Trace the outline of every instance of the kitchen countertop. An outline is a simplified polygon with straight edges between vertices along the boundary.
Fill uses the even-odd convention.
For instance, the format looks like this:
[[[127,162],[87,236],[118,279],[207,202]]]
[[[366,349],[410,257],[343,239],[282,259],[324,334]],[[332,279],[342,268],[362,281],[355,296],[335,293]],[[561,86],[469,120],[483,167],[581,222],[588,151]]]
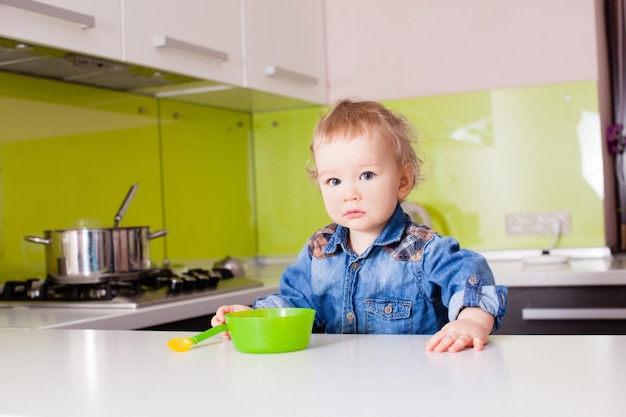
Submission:
[[[243,304],[250,305],[257,297],[278,292],[278,285],[284,265],[273,265],[264,267],[250,266],[245,277],[261,282],[263,286],[237,290],[221,294],[213,294],[207,293],[207,296],[166,303],[144,306],[133,309],[108,308],[99,306],[95,308],[83,308],[43,307],[4,305],[0,304],[0,329],[7,328],[19,328],[48,329],[53,328],[76,329],[123,330],[137,329],[213,314],[219,306],[230,304]],[[200,263],[199,267],[206,266]]]
[[[567,263],[559,264],[526,263],[520,260],[487,260],[493,271],[498,284],[511,287],[546,286],[577,286],[600,285],[626,285],[626,257],[604,257],[602,258],[572,258]]]
[[[303,351],[278,354],[247,354],[236,351],[231,342],[217,336],[183,353],[172,352],[165,346],[168,339],[192,333],[147,331],[53,330],[1,329],[0,334],[0,393],[0,416],[72,417],[77,416],[191,416],[195,415],[314,416],[403,415],[407,414],[455,416],[585,416],[622,417],[626,412],[626,360],[626,336],[493,336],[483,352],[467,350],[455,354],[425,352],[423,346],[428,336],[394,335],[312,335],[310,345]]]
[[[20,308],[0,308],[0,328],[53,328],[119,330],[135,329],[207,315],[215,312],[218,307],[225,304],[251,304],[257,297],[277,292],[280,277],[285,268],[293,259],[260,259],[258,264],[250,263],[246,277],[263,282],[263,287],[247,289],[196,299],[126,310],[99,308]],[[498,284],[511,287],[554,286],[626,285],[626,257],[571,258],[567,264],[526,264],[519,260],[488,259],[493,270]]]
[[[141,307],[135,309],[105,308],[101,307],[95,308],[30,307],[11,306],[7,307],[0,307],[0,328],[26,328],[49,329],[53,328],[76,329],[127,330],[136,329],[198,317],[204,316],[215,312],[219,306],[227,304],[250,304],[258,297],[277,291],[277,287],[264,286],[238,290],[225,293]]]

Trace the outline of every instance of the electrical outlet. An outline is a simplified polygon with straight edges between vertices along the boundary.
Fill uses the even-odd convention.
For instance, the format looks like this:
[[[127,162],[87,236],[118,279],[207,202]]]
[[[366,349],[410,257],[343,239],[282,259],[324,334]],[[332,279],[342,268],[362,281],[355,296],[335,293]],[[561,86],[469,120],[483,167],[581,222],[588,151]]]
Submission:
[[[513,236],[554,235],[558,220],[561,220],[561,226],[560,235],[568,235],[571,231],[570,211],[551,211],[549,212],[534,212],[506,214],[505,218],[506,236]]]

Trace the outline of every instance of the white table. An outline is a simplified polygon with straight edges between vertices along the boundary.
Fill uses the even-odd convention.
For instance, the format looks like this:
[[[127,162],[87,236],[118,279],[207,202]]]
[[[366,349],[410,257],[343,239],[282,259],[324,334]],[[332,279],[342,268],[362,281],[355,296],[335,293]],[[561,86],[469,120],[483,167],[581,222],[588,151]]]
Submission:
[[[268,416],[390,416],[398,415],[441,416],[621,416],[626,416],[626,336],[494,336],[483,352],[468,350],[456,354],[424,352],[423,346],[428,336],[313,335],[308,349],[297,352],[265,355],[240,353],[228,342],[217,336],[184,353],[172,353],[165,345],[169,338],[187,333],[130,331],[0,329],[0,416],[119,416],[193,416],[197,415]]]

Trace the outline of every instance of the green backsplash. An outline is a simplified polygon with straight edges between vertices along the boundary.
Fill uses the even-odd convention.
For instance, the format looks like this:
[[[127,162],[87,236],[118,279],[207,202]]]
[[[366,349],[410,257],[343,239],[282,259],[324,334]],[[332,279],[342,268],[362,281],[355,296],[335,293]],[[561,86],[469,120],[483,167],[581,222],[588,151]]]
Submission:
[[[0,210],[2,225],[0,232],[0,280],[45,274],[44,246],[24,241],[24,235],[42,236],[45,230],[85,227],[113,227],[115,215],[132,184],[139,183],[139,189],[122,221],[121,226],[149,226],[151,231],[168,228],[168,237],[151,240],[151,259],[160,266],[165,256],[175,263],[188,259],[214,259],[228,255],[254,256],[256,248],[251,172],[251,152],[248,114],[45,80],[0,73]]]
[[[259,255],[264,256],[297,254],[308,237],[318,228],[330,222],[324,210],[324,206],[315,183],[309,179],[306,169],[307,163],[310,159],[309,147],[314,129],[324,108],[317,107],[309,109],[254,114],[255,173],[257,196]]]
[[[182,103],[161,101],[162,122],[161,133],[163,144],[163,191],[166,226],[170,233],[166,239],[168,258],[173,262],[202,259],[221,258],[227,255],[249,257],[256,255],[256,220],[253,209],[254,205],[250,119],[248,114]]]
[[[132,183],[139,183],[139,189],[121,225],[150,227],[152,232],[167,227],[169,235],[151,241],[151,258],[158,265],[166,257],[173,263],[221,257],[295,255],[313,231],[329,222],[319,192],[306,173],[311,137],[324,107],[250,114],[10,74],[0,72],[0,281],[44,274],[44,247],[24,241],[24,235],[42,236],[45,230],[81,227],[112,227],[115,215]],[[510,213],[570,210],[572,231],[561,239],[559,247],[604,247],[601,138],[595,82],[573,83],[388,101],[383,104],[406,115],[414,123],[421,137],[419,152],[424,160],[425,181],[408,197],[428,208],[436,230],[457,237],[464,246],[479,250],[542,248],[551,244],[552,237],[510,237],[505,235],[505,214]]]
[[[463,245],[479,250],[492,250],[548,247],[552,241],[552,236],[514,237],[505,235],[505,214],[568,210],[571,215],[571,233],[562,237],[557,247],[605,247],[602,140],[595,81],[564,84],[497,90],[486,92],[394,101],[386,103],[392,108],[407,115],[416,126],[422,137],[420,148],[424,155],[426,180],[409,198],[421,202],[432,215],[435,228],[443,233],[458,237]]]
[[[601,134],[595,81],[563,84],[387,101],[385,105],[406,115],[416,127],[421,138],[418,152],[424,160],[423,172],[425,179],[408,198],[428,208],[435,229],[443,234],[456,236],[465,247],[480,250],[547,248],[552,242],[552,236],[514,237],[505,235],[505,214],[568,210],[571,214],[571,233],[562,237],[557,247],[605,247],[604,230]],[[318,191],[309,181],[305,169],[311,137],[322,108],[255,115],[255,146],[259,217],[259,254],[267,256],[297,253],[311,232],[327,223]]]

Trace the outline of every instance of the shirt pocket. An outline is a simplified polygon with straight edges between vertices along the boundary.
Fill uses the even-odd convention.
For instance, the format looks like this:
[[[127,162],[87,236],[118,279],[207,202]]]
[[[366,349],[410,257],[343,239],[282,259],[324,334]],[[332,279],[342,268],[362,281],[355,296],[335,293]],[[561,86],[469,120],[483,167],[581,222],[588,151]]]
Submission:
[[[366,324],[365,327],[366,333],[379,334],[412,334],[412,320],[411,316],[412,302],[405,300],[377,299],[365,299]]]

